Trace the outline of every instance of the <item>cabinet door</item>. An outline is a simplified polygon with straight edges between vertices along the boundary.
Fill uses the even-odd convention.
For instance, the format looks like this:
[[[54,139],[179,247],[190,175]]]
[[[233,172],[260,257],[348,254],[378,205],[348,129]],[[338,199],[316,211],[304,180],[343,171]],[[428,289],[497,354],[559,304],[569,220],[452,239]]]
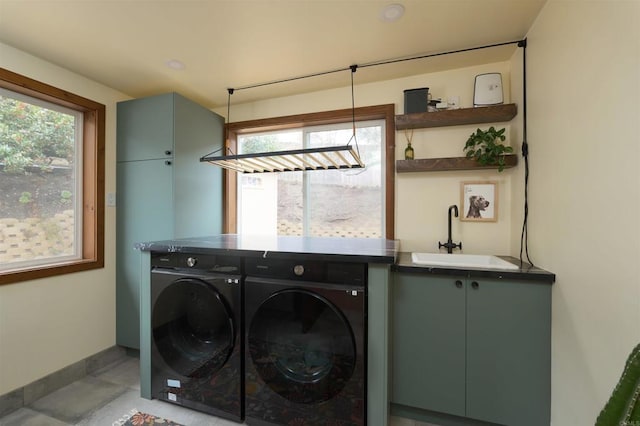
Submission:
[[[508,425],[548,425],[550,421],[550,374],[551,288],[548,284],[525,282],[510,282],[486,280],[469,280],[467,288],[467,417]]]
[[[149,161],[123,162],[117,164],[117,203],[116,218],[117,222],[116,263],[116,330],[117,344],[132,348],[139,348],[139,290],[141,269],[139,251],[134,248],[134,244],[138,242],[169,239],[173,237],[173,229],[172,166],[165,164],[165,160],[151,160]]]
[[[392,401],[397,404],[465,416],[465,294],[463,280],[450,277],[437,277],[414,274],[397,273],[394,278],[393,289],[393,370]]]
[[[170,159],[173,154],[173,103],[174,93],[160,95],[117,103],[117,161],[130,161],[154,159]]]
[[[199,162],[200,158],[222,147],[224,123],[223,118],[209,110],[177,94],[175,94],[175,156],[174,160],[175,216],[175,238],[214,235],[222,233],[222,168],[207,163]]]

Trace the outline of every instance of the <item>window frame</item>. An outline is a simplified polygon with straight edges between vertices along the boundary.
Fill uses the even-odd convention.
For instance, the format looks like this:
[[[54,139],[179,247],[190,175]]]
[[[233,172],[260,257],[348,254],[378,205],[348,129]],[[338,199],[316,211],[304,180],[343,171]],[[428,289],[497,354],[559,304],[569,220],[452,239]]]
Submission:
[[[385,181],[385,238],[394,240],[395,214],[394,202],[395,180],[395,104],[384,104],[381,105],[312,113],[228,123],[225,126],[227,134],[225,145],[226,152],[231,153],[237,152],[237,139],[240,134],[314,126],[352,122],[355,116],[355,121],[385,120],[385,168],[383,180]],[[223,232],[233,234],[237,233],[237,179],[236,172],[225,169],[223,193],[224,203]]]
[[[81,112],[83,115],[82,160],[83,166],[79,174],[82,178],[82,190],[83,204],[81,212],[82,216],[82,249],[81,258],[62,262],[52,262],[51,264],[0,272],[0,285],[25,281],[100,268],[104,268],[104,236],[105,194],[105,125],[106,107],[102,104],[16,73],[0,67],[0,87],[15,92]]]

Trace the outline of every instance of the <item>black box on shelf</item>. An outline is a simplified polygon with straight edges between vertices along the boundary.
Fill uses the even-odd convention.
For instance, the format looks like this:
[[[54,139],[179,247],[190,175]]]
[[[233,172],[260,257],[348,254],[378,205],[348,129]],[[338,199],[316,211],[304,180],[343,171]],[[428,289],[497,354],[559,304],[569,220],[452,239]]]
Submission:
[[[406,114],[424,112],[428,112],[428,92],[429,88],[427,86],[426,88],[408,89],[404,91],[404,113]]]

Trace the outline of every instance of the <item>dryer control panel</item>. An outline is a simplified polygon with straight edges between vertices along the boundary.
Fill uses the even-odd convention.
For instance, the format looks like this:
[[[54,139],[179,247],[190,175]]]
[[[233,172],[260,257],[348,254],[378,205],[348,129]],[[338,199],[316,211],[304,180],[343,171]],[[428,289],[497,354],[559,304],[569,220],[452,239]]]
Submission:
[[[336,262],[311,260],[253,258],[244,258],[245,275],[259,277],[303,281],[326,282],[324,283],[366,285],[367,273],[367,263]]]

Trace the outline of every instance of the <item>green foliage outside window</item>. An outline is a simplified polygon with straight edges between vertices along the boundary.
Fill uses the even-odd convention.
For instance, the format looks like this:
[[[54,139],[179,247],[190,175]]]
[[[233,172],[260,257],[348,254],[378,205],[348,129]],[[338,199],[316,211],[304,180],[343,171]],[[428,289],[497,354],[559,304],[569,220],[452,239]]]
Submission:
[[[271,134],[272,135],[267,135],[249,136],[244,139],[242,145],[242,154],[249,154],[269,152],[280,151],[291,149],[299,149],[299,146],[291,146],[292,142],[286,142],[279,140],[275,135]]]
[[[0,169],[6,173],[24,174],[31,167],[38,167],[46,170],[52,163],[56,159],[66,160],[67,165],[71,165],[73,161],[74,143],[74,116],[16,100],[12,98],[0,96]]]

